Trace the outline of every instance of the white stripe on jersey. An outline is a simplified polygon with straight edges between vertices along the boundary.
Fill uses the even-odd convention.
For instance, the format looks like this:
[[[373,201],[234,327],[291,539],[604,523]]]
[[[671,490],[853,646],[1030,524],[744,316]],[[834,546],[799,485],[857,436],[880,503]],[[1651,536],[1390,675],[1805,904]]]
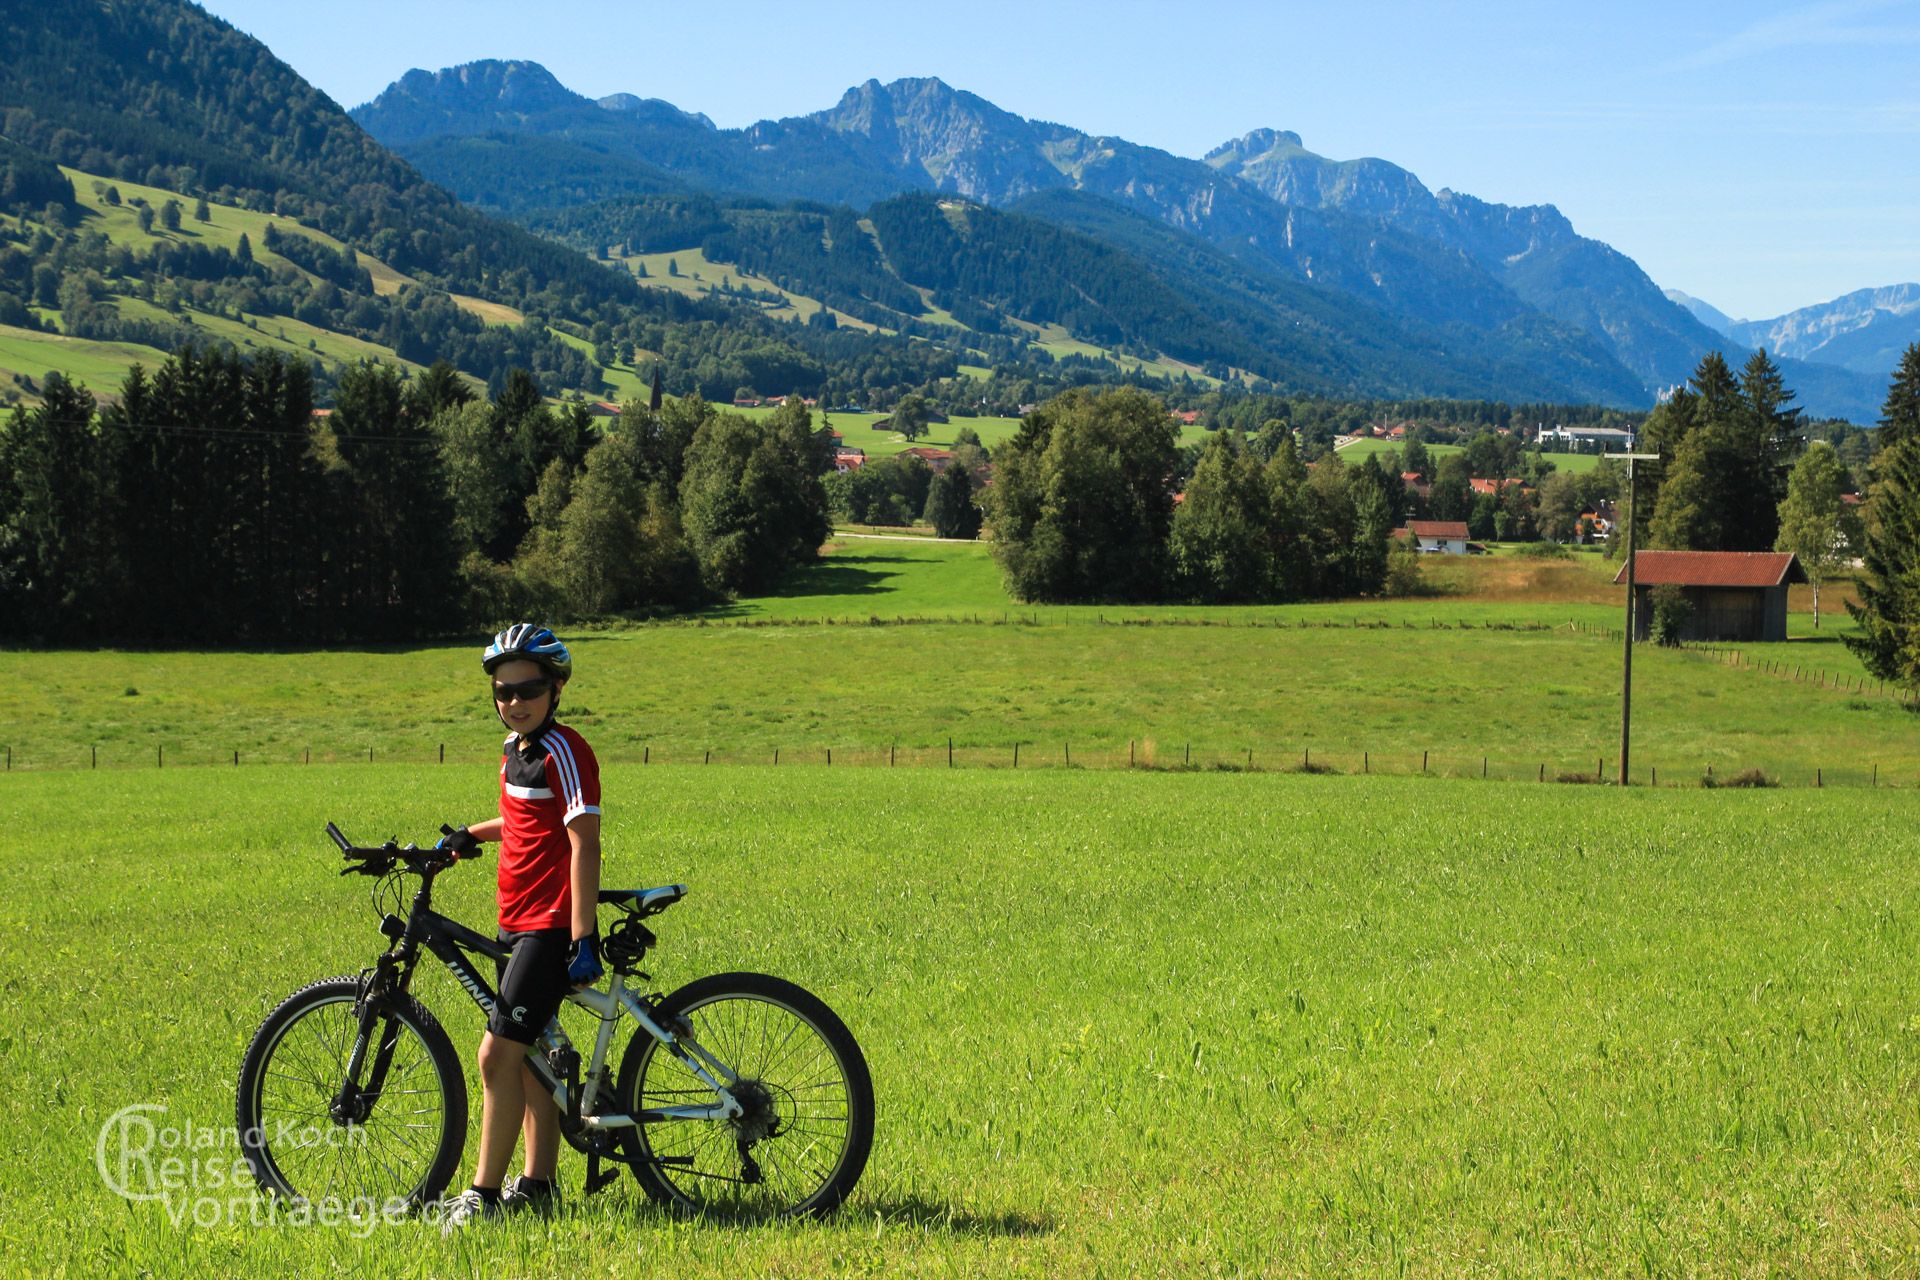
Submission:
[[[562,734],[555,732],[546,740],[554,762],[559,768],[559,789],[565,801],[565,808],[570,812],[579,807],[583,801],[582,788],[577,767],[570,746]]]
[[[522,787],[511,784],[504,784],[505,791],[510,796],[521,799],[552,799],[555,793],[549,788],[544,787],[536,788]]]

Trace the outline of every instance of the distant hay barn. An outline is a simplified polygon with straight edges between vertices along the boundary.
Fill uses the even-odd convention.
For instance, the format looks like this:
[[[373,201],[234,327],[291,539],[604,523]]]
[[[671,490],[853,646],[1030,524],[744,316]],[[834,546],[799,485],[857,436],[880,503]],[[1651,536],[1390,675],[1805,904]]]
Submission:
[[[1641,551],[1636,556],[1634,617],[1637,640],[1649,639],[1652,619],[1652,589],[1669,585],[1681,588],[1691,608],[1691,615],[1681,629],[1679,639],[1690,641],[1784,641],[1787,637],[1787,591],[1790,584],[1809,580],[1792,553],[1659,551]],[[1625,583],[1625,566],[1616,574],[1615,584]]]

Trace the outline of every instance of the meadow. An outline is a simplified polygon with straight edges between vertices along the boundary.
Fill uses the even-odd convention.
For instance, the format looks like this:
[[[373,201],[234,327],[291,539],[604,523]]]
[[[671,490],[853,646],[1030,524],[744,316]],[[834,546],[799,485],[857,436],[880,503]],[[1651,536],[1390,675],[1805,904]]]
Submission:
[[[1381,439],[1368,438],[1353,441],[1338,450],[1339,456],[1350,464],[1362,463],[1367,457],[1392,452],[1403,455],[1404,445]],[[1591,454],[1549,452],[1543,455],[1557,470],[1577,475],[1593,470],[1599,465],[1600,455]],[[1464,452],[1464,446],[1437,443],[1426,445],[1427,451],[1436,460],[1451,454]]]
[[[717,607],[697,617],[569,631],[579,662],[566,710],[609,761],[805,764],[942,765],[990,767],[1019,767],[1156,765],[1445,774],[1533,781],[1613,771],[1618,747],[1619,596],[1609,564],[1593,554],[1544,563],[1527,557],[1426,558],[1433,598],[1230,608],[1189,606],[1027,607],[1008,601],[986,547],[909,537],[845,537],[779,594]],[[300,652],[0,651],[20,712],[0,734],[12,770],[369,761],[480,762],[497,749],[497,728],[475,664],[476,639],[457,643]],[[1635,666],[1635,780],[1686,785],[1754,768],[1790,785],[1920,785],[1920,741],[1914,713],[1876,691],[1836,636],[1836,590],[1828,590],[1828,626],[1815,636],[1797,612],[1789,642],[1742,647],[1739,667],[1704,652],[1638,647]]]
[[[1920,799],[1910,792],[1725,792],[1488,787],[1431,779],[1161,773],[610,768],[606,774],[607,884],[690,883],[693,894],[656,923],[663,944],[648,966],[664,989],[722,969],[760,969],[799,980],[837,1008],[862,1042],[875,1078],[880,1124],[868,1172],[844,1211],[826,1223],[714,1224],[666,1218],[625,1181],[582,1204],[579,1157],[562,1155],[571,1211],[450,1240],[412,1223],[360,1229],[251,1224],[249,1193],[208,1184],[230,1165],[234,1078],[252,1028],[285,993],[318,976],[355,971],[377,950],[365,881],[339,879],[320,826],[333,818],[363,842],[481,816],[493,803],[492,769],[377,766],[12,775],[0,782],[0,947],[12,1007],[32,1016],[0,1039],[13,1087],[1,1107],[14,1154],[0,1178],[0,1243],[12,1272],[37,1275],[648,1275],[1914,1275],[1919,1268],[1920,1014],[1908,979],[1920,905],[1911,863]],[[213,1136],[172,1201],[127,1203],[106,1189],[94,1159],[102,1122],[135,1102],[164,1107],[162,1127]],[[461,1047],[476,1105],[477,1014],[437,967],[416,985]],[[487,861],[445,877],[436,905],[484,926],[493,876]]]

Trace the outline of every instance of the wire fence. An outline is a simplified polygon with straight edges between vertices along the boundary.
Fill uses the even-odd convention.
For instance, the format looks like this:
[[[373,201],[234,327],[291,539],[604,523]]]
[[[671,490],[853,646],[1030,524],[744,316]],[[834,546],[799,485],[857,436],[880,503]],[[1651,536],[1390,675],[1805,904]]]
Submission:
[[[995,743],[954,738],[914,743],[705,747],[685,744],[613,745],[598,752],[603,764],[675,768],[741,765],[809,769],[1097,770],[1424,777],[1547,784],[1618,784],[1617,756],[1604,751],[1525,758],[1478,753],[1457,747],[1426,749],[1391,746],[1387,750],[1270,744],[1226,745],[1171,739],[1137,738],[1125,742],[1025,740]],[[6,747],[6,772],[330,766],[352,764],[418,767],[487,767],[498,763],[497,751],[448,750],[445,744],[386,743],[380,747],[288,748],[271,746],[249,751],[170,745],[90,747],[31,755]],[[1643,787],[1803,787],[1920,788],[1920,762],[1757,760],[1700,762],[1648,754],[1635,755],[1630,784]]]

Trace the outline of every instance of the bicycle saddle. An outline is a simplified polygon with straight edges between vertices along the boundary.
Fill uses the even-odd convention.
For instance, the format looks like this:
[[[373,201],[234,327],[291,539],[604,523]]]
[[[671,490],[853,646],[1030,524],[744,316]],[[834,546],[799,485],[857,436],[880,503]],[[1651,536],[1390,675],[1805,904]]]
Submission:
[[[601,889],[597,900],[603,904],[620,905],[642,916],[654,914],[665,909],[685,896],[688,887],[684,885],[670,885],[658,887],[618,890]]]

